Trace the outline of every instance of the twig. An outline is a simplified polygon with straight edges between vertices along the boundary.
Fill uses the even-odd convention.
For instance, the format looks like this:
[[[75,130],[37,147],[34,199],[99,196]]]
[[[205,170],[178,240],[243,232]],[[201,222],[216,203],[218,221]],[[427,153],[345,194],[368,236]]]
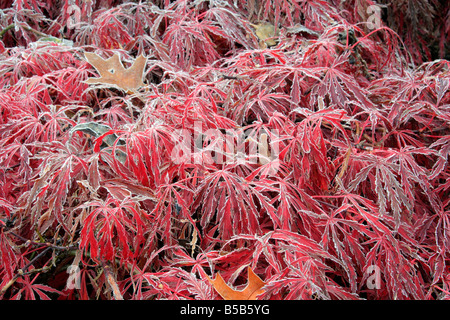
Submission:
[[[116,280],[115,282],[114,276],[111,271],[109,266],[104,264],[102,264],[103,270],[105,271],[105,275],[108,283],[112,290],[115,300],[123,300],[123,296],[121,295],[120,290],[118,286]]]
[[[19,277],[26,274],[40,272],[44,272],[48,271],[49,267],[44,267],[39,269],[35,269],[28,271],[27,270],[35,261],[41,257],[51,249],[62,250],[67,251],[65,250],[70,250],[77,249],[79,245],[63,246],[54,245],[48,242],[44,243],[36,242],[25,238],[11,231],[9,231],[10,234],[16,237],[25,242],[25,244],[30,244],[42,246],[45,246],[46,248],[32,259],[29,263],[22,268],[17,270],[17,274],[1,288],[0,292],[0,296],[4,294],[15,282]]]
[[[55,245],[48,242],[38,242],[27,239],[11,231],[9,231],[10,234],[25,242],[25,244],[31,244],[41,246],[46,246],[46,247],[58,250],[65,250],[63,251],[69,250],[73,250],[78,248],[78,245],[62,246]]]
[[[8,289],[8,288],[12,286],[19,277],[27,273],[26,272],[26,271],[28,268],[30,266],[38,259],[51,249],[51,247],[47,247],[41,252],[37,255],[27,264],[23,268],[19,269],[18,270],[17,274],[2,288],[0,292],[0,296],[4,294]]]

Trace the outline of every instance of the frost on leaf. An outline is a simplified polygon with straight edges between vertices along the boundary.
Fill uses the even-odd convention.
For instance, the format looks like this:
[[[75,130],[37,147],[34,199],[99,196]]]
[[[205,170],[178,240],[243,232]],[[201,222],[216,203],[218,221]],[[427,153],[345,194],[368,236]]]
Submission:
[[[86,60],[99,72],[101,78],[88,78],[85,83],[94,84],[112,84],[126,91],[131,92],[135,91],[144,85],[142,78],[147,59],[142,54],[136,58],[132,66],[127,69],[125,69],[117,53],[116,53],[111,57],[105,60],[96,54],[86,52],[85,55]]]
[[[0,300],[45,299],[71,300],[252,299],[289,300],[328,299],[417,299],[438,300],[450,298],[450,165],[450,64],[447,54],[450,1],[389,1],[360,0],[356,1],[321,0],[217,1],[195,0],[147,1],[66,1],[64,5],[47,5],[60,2],[15,0],[1,13],[0,26]],[[376,14],[365,9],[381,9],[390,19],[368,23]],[[258,266],[260,280],[253,272],[248,266]],[[72,46],[60,46],[60,41],[71,41]]]

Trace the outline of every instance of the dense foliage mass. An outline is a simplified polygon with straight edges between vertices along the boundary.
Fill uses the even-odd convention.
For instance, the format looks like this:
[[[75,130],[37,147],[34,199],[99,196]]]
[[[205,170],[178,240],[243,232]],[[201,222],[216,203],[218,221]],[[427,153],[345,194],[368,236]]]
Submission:
[[[450,21],[449,1],[291,0],[162,0],[156,1],[74,0],[70,1],[0,0],[0,299],[221,299],[211,280],[220,275],[226,283],[239,289],[246,285],[248,266],[264,283],[259,299],[450,299],[450,166],[450,101],[448,48]]]

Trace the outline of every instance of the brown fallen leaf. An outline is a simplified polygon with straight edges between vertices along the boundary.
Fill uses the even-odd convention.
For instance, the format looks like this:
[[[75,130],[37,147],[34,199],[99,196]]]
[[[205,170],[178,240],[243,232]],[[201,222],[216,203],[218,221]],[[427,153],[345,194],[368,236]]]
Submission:
[[[271,47],[269,46],[274,46],[278,43],[274,37],[278,36],[278,31],[276,35],[275,32],[275,26],[269,23],[264,23],[260,24],[250,24],[254,29],[255,27],[255,32],[257,36],[260,41],[260,47],[266,46]]]
[[[116,53],[111,57],[106,60],[94,53],[85,52],[85,59],[97,70],[100,75],[100,78],[88,78],[85,83],[94,84],[112,84],[128,92],[133,92],[140,88],[144,84],[142,80],[147,59],[142,54],[136,58],[132,66],[127,69],[125,69],[117,53]]]
[[[217,274],[216,278],[213,280],[209,278],[210,283],[211,282],[215,289],[224,300],[256,300],[256,297],[264,292],[263,287],[266,283],[259,278],[253,271],[249,266],[248,269],[248,282],[246,287],[242,291],[235,290],[228,286],[220,274]]]

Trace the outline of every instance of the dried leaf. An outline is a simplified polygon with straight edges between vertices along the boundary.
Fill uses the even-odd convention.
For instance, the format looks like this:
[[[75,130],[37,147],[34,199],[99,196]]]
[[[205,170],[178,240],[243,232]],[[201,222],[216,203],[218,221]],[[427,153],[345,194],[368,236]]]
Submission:
[[[294,25],[296,26],[286,28],[286,32],[289,34],[304,33],[306,33],[315,36],[320,36],[319,33],[316,32],[300,24]]]
[[[77,125],[70,130],[70,134],[72,135],[73,133],[77,131],[81,131],[97,138],[103,135],[109,131],[112,130],[109,126],[101,124],[94,122],[90,122],[86,123],[82,123]],[[115,145],[114,144],[117,139],[117,135],[113,134],[109,134],[111,135],[107,135],[103,138],[103,142],[108,146],[110,146]],[[125,143],[123,140],[118,140],[118,144],[122,145]]]
[[[118,138],[116,134],[112,133],[107,135],[107,133],[112,130],[109,126],[101,124],[94,122],[90,122],[86,123],[82,123],[77,125],[70,130],[70,136],[72,136],[74,132],[79,131],[86,133],[95,137],[96,138],[100,138],[101,142],[100,149],[107,147],[112,147],[115,143]],[[116,150],[116,157],[123,165],[125,162],[127,157],[125,153],[120,150]],[[117,140],[117,145],[125,145],[125,141],[122,139]]]
[[[275,46],[277,43],[276,39],[273,38],[277,36],[275,32],[275,26],[269,23],[264,23],[260,24],[251,24],[251,26],[255,28],[255,32],[257,36],[261,42],[260,45],[265,43],[268,46]]]
[[[264,289],[262,289],[266,283],[259,278],[253,271],[249,266],[248,269],[248,282],[246,287],[242,291],[235,290],[228,286],[219,273],[214,280],[209,279],[213,285],[215,289],[223,299],[228,300],[256,300],[256,297],[261,294],[264,293]]]
[[[101,78],[88,78],[85,83],[94,84],[110,84],[115,85],[124,90],[130,92],[132,92],[144,85],[142,78],[147,59],[142,54],[138,56],[131,67],[126,70],[119,58],[119,55],[116,53],[111,57],[105,60],[96,54],[86,52],[85,57],[90,64],[99,72]]]

